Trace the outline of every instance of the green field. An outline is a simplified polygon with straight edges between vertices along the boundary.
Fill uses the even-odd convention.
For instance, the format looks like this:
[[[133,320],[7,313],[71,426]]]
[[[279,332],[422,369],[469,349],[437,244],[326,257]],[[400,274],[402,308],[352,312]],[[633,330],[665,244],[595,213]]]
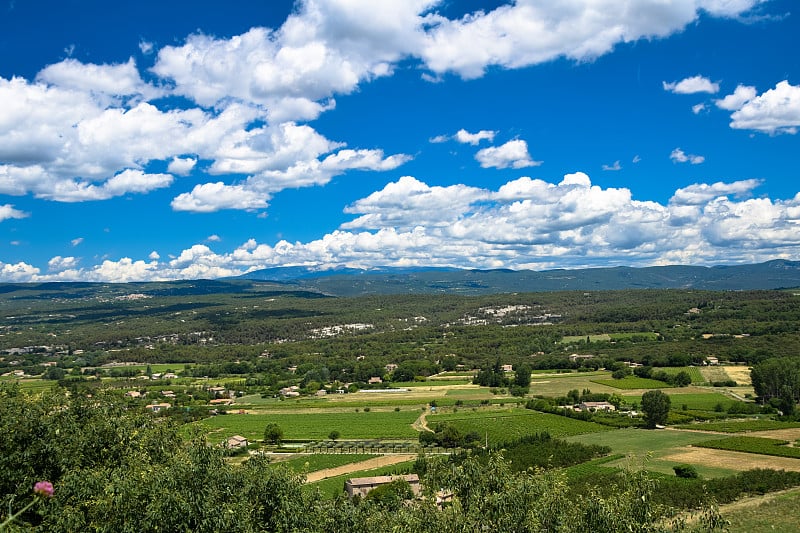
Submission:
[[[603,393],[610,393],[619,392],[619,390],[603,384],[593,382],[593,379],[605,377],[610,378],[611,372],[604,372],[552,374],[547,375],[533,374],[530,387],[530,394],[554,397],[564,396],[571,390],[576,389],[580,391],[587,388],[591,389],[592,392]]]
[[[688,392],[686,393],[674,392],[669,393],[672,409],[676,410],[681,409],[684,404],[691,410],[704,410],[711,411],[715,409],[719,403],[722,405],[723,409],[727,409],[730,405],[738,402],[738,400],[733,399],[723,394],[715,392],[703,393],[694,393]]]
[[[437,387],[445,387],[453,385],[466,385],[472,383],[472,378],[468,379],[441,379],[437,380],[429,379],[424,381],[402,382],[392,382],[390,387],[403,388]]]
[[[464,433],[475,432],[488,440],[490,445],[511,441],[526,435],[544,432],[548,432],[552,437],[558,438],[571,435],[609,431],[608,427],[598,424],[525,409],[502,409],[498,410],[460,410],[456,413],[428,415],[427,420],[429,427],[434,427],[436,423],[445,422],[452,423]]]
[[[592,379],[591,382],[618,389],[630,390],[641,389],[648,389],[669,388],[672,386],[662,381],[652,379],[636,377],[637,376],[627,376],[622,379]]]
[[[743,436],[737,436],[704,441],[695,444],[695,446],[724,450],[792,458],[796,458],[800,459],[800,448],[791,447],[787,446],[788,441],[777,439]]]
[[[302,455],[294,456],[290,459],[276,462],[278,464],[289,467],[298,472],[313,472],[326,469],[363,461],[377,457],[375,454],[306,454]]]
[[[607,463],[603,466],[614,467],[628,467],[636,469],[642,468],[652,471],[674,475],[672,468],[675,463],[662,458],[688,445],[695,445],[700,442],[712,440],[714,436],[706,434],[689,432],[662,430],[628,429],[623,429],[588,435],[578,435],[569,437],[565,440],[589,444],[611,447],[613,454],[622,454],[625,458]],[[736,473],[730,470],[721,468],[714,468],[698,465],[696,470],[705,477],[718,477]]]
[[[211,441],[221,441],[232,435],[241,435],[252,440],[259,440],[263,438],[264,429],[267,423],[276,422],[283,430],[285,440],[326,440],[330,432],[334,430],[339,431],[341,439],[417,439],[418,433],[410,426],[420,414],[416,411],[360,412],[347,412],[335,411],[323,412],[315,411],[275,412],[264,414],[231,414],[204,419],[191,425],[199,428],[208,435]]]
[[[451,389],[446,392],[446,396],[458,399],[488,399],[494,397],[494,396],[487,387],[476,389]]]
[[[57,383],[53,381],[40,379],[22,379],[22,380],[14,378],[1,378],[0,382],[10,384],[16,383],[20,389],[29,392],[39,392],[47,390],[57,385]]]
[[[579,342],[585,342],[588,338],[590,342],[614,341],[635,339],[638,340],[650,340],[648,341],[658,340],[659,334],[648,330],[648,332],[637,332],[621,333],[601,334],[579,335],[564,336],[560,342],[563,344],[569,344]]]
[[[706,382],[706,380],[698,367],[690,366],[688,367],[662,367],[654,368],[654,372],[662,371],[669,375],[675,375],[682,371],[688,373],[691,378],[693,384],[701,384]]]
[[[773,498],[762,498],[760,502],[755,502],[750,505],[734,505],[729,508],[723,507],[721,511],[724,518],[730,522],[727,530],[731,533],[796,533],[798,529],[798,521],[797,510],[800,505],[800,489],[793,489],[786,493],[777,495]]]
[[[800,427],[800,422],[787,422],[772,420],[760,419],[754,420],[728,420],[720,422],[711,422],[681,425],[675,427],[686,429],[732,433],[773,430],[795,428]]]

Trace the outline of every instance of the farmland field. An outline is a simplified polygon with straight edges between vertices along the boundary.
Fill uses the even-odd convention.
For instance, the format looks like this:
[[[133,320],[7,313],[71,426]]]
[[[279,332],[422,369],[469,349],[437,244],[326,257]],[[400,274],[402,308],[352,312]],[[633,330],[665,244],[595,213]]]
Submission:
[[[302,454],[300,455],[293,455],[288,459],[275,462],[278,464],[284,465],[298,472],[312,472],[320,470],[332,468],[344,465],[364,461],[378,456],[374,454]]]
[[[575,389],[580,390],[590,388],[592,392],[605,393],[610,393],[619,392],[619,390],[603,384],[591,382],[593,378],[606,376],[610,378],[610,372],[593,373],[579,373],[551,374],[546,375],[538,374],[533,374],[530,386],[530,394],[555,397],[564,396],[571,390]]]
[[[488,440],[490,445],[506,442],[531,434],[545,432],[556,438],[578,434],[604,432],[610,430],[606,426],[560,416],[523,409],[490,410],[473,411],[463,410],[453,413],[429,415],[427,419],[428,425],[433,428],[437,422],[447,422],[452,423],[464,433],[475,432]]]
[[[688,367],[659,367],[653,370],[656,371],[662,371],[669,375],[673,376],[682,371],[688,373],[691,378],[691,383],[696,384],[701,384],[707,381],[698,367],[692,366]]]
[[[792,458],[800,459],[800,448],[791,447],[787,446],[788,442],[783,440],[758,437],[742,436],[735,436],[726,438],[700,442],[695,445],[697,446],[725,450]]]
[[[671,408],[674,410],[681,410],[684,404],[688,410],[713,411],[719,403],[724,410],[738,401],[718,392],[691,392],[705,390],[698,388],[688,389],[690,388],[677,389],[673,388],[665,391],[669,396],[671,400]],[[626,396],[623,396],[628,403],[636,402],[641,403],[641,395]]]
[[[722,514],[730,523],[728,529],[729,533],[795,533],[797,529],[797,510],[800,505],[800,489],[793,489],[782,493],[771,496],[750,499],[721,507]]]
[[[760,419],[752,420],[729,420],[718,422],[711,422],[692,424],[687,424],[676,427],[684,429],[730,433],[771,431],[794,428],[800,428],[800,422],[788,422]]]
[[[400,382],[392,382],[391,387],[403,388],[426,387],[445,387],[453,385],[468,385],[472,383],[472,378],[467,379],[467,378],[462,379],[458,378],[443,379],[428,379],[424,381]]]
[[[624,458],[607,463],[603,466],[614,467],[627,467],[637,469],[644,469],[673,475],[672,467],[678,463],[665,458],[673,453],[684,450],[688,446],[713,439],[715,436],[707,434],[666,430],[622,429],[597,434],[566,437],[566,440],[588,444],[593,444],[610,447],[613,454],[622,454]],[[733,469],[710,467],[702,465],[697,465],[698,470],[704,477],[717,477],[732,474]]]
[[[672,386],[662,381],[652,379],[636,377],[637,376],[628,376],[622,379],[592,379],[591,382],[618,389],[632,390],[639,389],[648,389],[669,388]]]
[[[20,389],[30,392],[37,392],[44,391],[56,386],[56,382],[39,379],[24,379],[20,380],[8,379],[2,379],[0,382],[11,383],[15,383],[19,385]]]
[[[219,440],[238,434],[253,440],[261,440],[266,424],[274,422],[282,428],[285,440],[326,440],[331,431],[339,431],[341,439],[416,439],[418,434],[411,426],[420,414],[415,411],[361,412],[321,412],[315,410],[311,412],[275,412],[267,414],[232,414],[205,419],[192,425],[207,433],[212,441]]]

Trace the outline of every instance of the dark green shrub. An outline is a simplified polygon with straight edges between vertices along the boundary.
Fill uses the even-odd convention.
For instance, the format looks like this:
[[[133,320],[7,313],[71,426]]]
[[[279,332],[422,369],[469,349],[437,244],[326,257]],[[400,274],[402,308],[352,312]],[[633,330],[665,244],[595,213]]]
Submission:
[[[698,478],[699,474],[694,466],[685,464],[673,466],[673,469],[677,477],[691,479]]]

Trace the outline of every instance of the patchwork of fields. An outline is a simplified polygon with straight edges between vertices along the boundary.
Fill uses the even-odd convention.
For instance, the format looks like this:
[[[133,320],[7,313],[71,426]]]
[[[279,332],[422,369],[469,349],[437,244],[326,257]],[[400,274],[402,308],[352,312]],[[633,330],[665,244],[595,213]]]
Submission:
[[[571,476],[587,468],[591,471],[619,468],[635,468],[671,475],[676,464],[692,464],[702,477],[715,478],[754,468],[771,468],[800,471],[800,457],[796,458],[796,448],[768,456],[758,446],[777,442],[751,438],[725,439],[732,433],[791,440],[780,433],[800,439],[800,424],[751,417],[680,425],[666,430],[616,429],[598,423],[525,409],[519,399],[468,383],[460,376],[450,376],[457,379],[402,384],[407,391],[361,393],[288,401],[250,396],[239,399],[233,408],[244,407],[244,414],[228,414],[199,421],[192,425],[214,442],[238,434],[259,442],[267,423],[277,423],[284,432],[284,439],[313,453],[275,454],[275,462],[307,474],[309,483],[331,497],[338,493],[347,477],[411,471],[413,453],[421,449],[417,443],[419,432],[444,424],[454,425],[463,433],[477,434],[484,445],[495,446],[528,435],[546,432],[553,437],[579,443],[606,446],[612,450],[609,457],[568,469]],[[741,366],[727,374],[728,367],[701,368],[687,367],[694,384],[683,388],[664,387],[663,382],[632,377],[614,381],[608,372],[540,372],[532,374],[531,395],[562,396],[575,389],[619,394],[626,405],[639,406],[643,392],[657,387],[670,396],[673,411],[708,412],[709,417],[740,402],[740,389],[699,386],[710,379],[743,381]],[[443,448],[426,448],[428,452],[443,453]],[[330,440],[331,432],[337,432],[337,442]],[[668,371],[674,373],[683,369],[675,368]]]

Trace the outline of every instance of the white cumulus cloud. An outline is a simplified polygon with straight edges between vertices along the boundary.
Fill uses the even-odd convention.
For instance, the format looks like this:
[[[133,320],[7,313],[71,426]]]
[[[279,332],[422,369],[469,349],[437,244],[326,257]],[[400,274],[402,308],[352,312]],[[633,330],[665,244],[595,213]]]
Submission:
[[[800,86],[792,85],[785,80],[778,83],[776,87],[746,101],[731,116],[731,127],[737,129],[748,129],[770,134],[784,133],[795,134],[800,124]]]
[[[800,238],[800,193],[789,199],[752,198],[760,180],[694,184],[677,190],[667,204],[635,198],[626,188],[604,188],[593,184],[587,174],[575,171],[555,183],[523,176],[493,190],[462,185],[432,186],[408,175],[357,201],[346,209],[355,219],[314,241],[265,243],[250,239],[227,253],[214,250],[207,244],[194,244],[163,262],[154,252],[146,259],[107,259],[98,265],[82,267],[72,258],[53,258],[46,274],[28,263],[0,264],[0,281],[90,280],[95,281],[122,281],[209,278],[234,275],[269,266],[308,265],[325,268],[338,265],[361,266],[452,266],[472,268],[563,268],[621,264],[638,266],[681,263],[703,264],[753,262],[778,257],[796,259]]]
[[[478,145],[482,140],[486,140],[492,142],[497,132],[489,130],[481,130],[475,133],[471,133],[461,128],[455,135],[454,137],[458,142],[473,145]]]
[[[701,164],[705,161],[705,157],[700,155],[690,154],[685,153],[681,148],[675,148],[670,154],[670,158],[673,162],[678,163],[689,163],[693,165]]]
[[[174,156],[167,167],[168,172],[186,177],[195,167],[198,159],[190,157],[182,157]]]
[[[37,80],[63,89],[107,95],[113,97],[136,96],[147,99],[155,98],[165,93],[162,90],[145,83],[141,77],[133,59],[131,57],[126,63],[106,65],[102,65],[82,63],[74,59],[68,59],[46,67],[38,73]]]
[[[25,218],[30,215],[27,213],[22,211],[14,208],[14,206],[10,204],[0,205],[0,222],[7,219],[20,219]]]
[[[678,189],[670,200],[670,204],[685,205],[700,205],[711,201],[722,196],[737,195],[735,196],[748,195],[754,189],[760,185],[762,181],[755,179],[743,180],[730,183],[721,182],[717,182],[713,184],[695,184],[684,188]]]
[[[726,95],[724,98],[716,100],[715,103],[719,108],[731,111],[734,111],[739,109],[747,102],[753,99],[757,94],[756,88],[751,86],[738,85],[732,94]]]
[[[526,141],[518,139],[508,142],[498,147],[489,147],[478,151],[475,158],[483,168],[499,168],[497,169],[512,168],[517,169],[541,165],[542,161],[536,161],[531,158]]]
[[[212,212],[224,209],[240,209],[249,210],[267,208],[269,195],[250,190],[241,185],[227,185],[222,182],[199,184],[190,192],[181,194],[174,198],[171,204],[173,209],[177,211]]]
[[[424,47],[420,53],[427,67],[437,74],[453,72],[465,78],[481,77],[488,66],[519,68],[549,61],[562,57],[581,61],[596,58],[611,51],[617,44],[671,35],[698,19],[701,12],[720,17],[734,17],[746,13],[761,0],[738,0],[734,2],[717,0],[666,2],[658,0],[610,1],[599,4],[594,0],[574,0],[570,2],[543,2],[536,0],[518,0],[512,4],[504,4],[491,11],[469,14],[458,20],[450,20],[438,15],[429,15],[426,20],[432,26],[425,36]]]
[[[713,94],[719,92],[719,84],[711,81],[706,77],[698,75],[694,76],[675,82],[662,82],[664,90],[679,94],[709,93]]]
[[[70,269],[75,269],[80,261],[80,260],[74,257],[70,256],[65,257],[59,256],[55,256],[48,261],[48,270],[51,272],[58,272]]]

